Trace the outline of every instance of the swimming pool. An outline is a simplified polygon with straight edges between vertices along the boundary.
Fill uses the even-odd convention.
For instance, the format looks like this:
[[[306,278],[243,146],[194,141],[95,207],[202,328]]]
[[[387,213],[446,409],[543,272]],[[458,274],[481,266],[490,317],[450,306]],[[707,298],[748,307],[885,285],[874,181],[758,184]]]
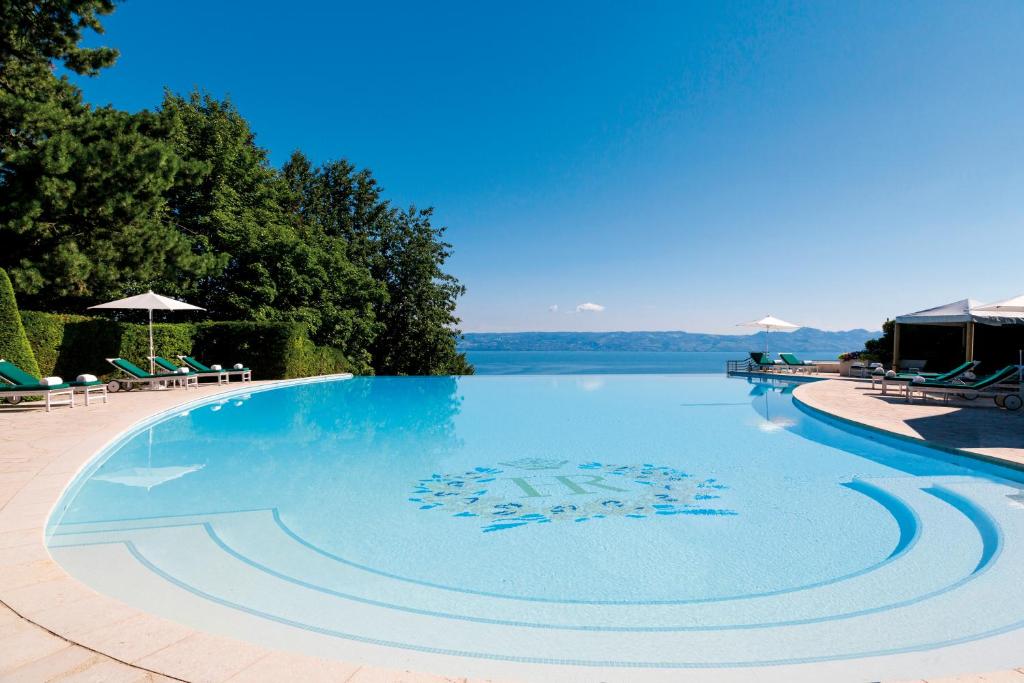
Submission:
[[[47,546],[67,571],[103,593],[194,627],[299,652],[456,675],[566,680],[747,679],[756,667],[760,680],[879,679],[1018,667],[1024,646],[1024,502],[1019,473],[887,439],[810,416],[793,401],[791,385],[709,376],[615,375],[439,378],[358,378],[242,393],[159,417],[114,442],[69,488],[50,521]]]

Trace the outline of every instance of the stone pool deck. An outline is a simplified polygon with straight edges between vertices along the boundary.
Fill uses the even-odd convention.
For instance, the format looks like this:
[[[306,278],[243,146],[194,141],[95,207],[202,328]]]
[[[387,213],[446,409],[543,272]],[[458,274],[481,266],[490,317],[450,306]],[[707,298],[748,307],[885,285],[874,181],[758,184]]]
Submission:
[[[981,459],[1024,467],[1024,410],[1012,412],[997,408],[991,399],[980,398],[974,401],[954,400],[947,403],[930,399],[925,404],[917,397],[912,404],[894,394],[882,395],[878,389],[872,389],[870,380],[839,378],[831,381],[808,382],[795,390],[794,397],[806,406],[844,420],[916,441],[924,441],[947,450],[961,451]]]
[[[291,654],[203,632],[149,614],[97,593],[70,576],[49,556],[43,537],[46,519],[66,486],[85,463],[114,437],[149,416],[196,401],[259,390],[281,384],[277,382],[256,382],[244,385],[204,386],[197,390],[139,391],[111,395],[109,403],[56,409],[50,414],[35,406],[0,407],[0,681],[76,681],[348,681],[355,683],[394,681],[413,683],[461,680]],[[870,392],[868,381],[811,382],[797,389],[795,397],[814,409],[909,438],[930,440],[946,448],[963,449],[980,456],[1024,464],[1024,412],[1016,414],[974,406],[904,404],[894,397],[879,397]],[[943,681],[1024,681],[1024,668]]]

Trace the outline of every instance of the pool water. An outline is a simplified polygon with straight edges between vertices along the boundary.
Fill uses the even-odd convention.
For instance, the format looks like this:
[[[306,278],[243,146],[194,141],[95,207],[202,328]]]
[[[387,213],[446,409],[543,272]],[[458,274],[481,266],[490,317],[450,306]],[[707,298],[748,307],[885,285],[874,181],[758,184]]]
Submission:
[[[598,666],[625,680],[685,671],[740,676],[765,668],[782,681],[821,673],[824,664],[837,681],[992,669],[1013,665],[1024,624],[1024,514],[1021,473],[902,443],[812,416],[792,400],[793,385],[707,375],[608,375],[440,378],[367,378],[303,384],[208,402],[152,421],[113,444],[73,483],[50,521],[48,547],[69,572],[104,593],[199,628],[305,653],[459,674],[544,678],[557,666],[560,679],[588,680]]]

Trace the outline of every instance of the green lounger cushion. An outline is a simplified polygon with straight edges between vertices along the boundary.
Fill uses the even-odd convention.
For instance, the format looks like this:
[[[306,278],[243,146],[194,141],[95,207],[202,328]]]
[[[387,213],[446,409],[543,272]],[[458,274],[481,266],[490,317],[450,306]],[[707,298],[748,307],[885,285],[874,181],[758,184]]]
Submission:
[[[53,390],[70,388],[69,383],[64,383],[56,385],[44,385],[36,383],[31,384],[7,385],[0,385],[0,392],[33,391],[38,391],[43,392]]]
[[[138,379],[163,379],[183,376],[179,373],[163,373],[151,374],[134,364],[122,358],[116,358],[111,361],[115,366]]]
[[[999,371],[970,383],[956,384],[948,382],[939,382],[931,380],[922,383],[918,383],[911,385],[918,388],[925,387],[960,388],[967,389],[983,389],[1007,380],[1019,373],[1018,367],[1014,365],[1010,365],[1005,367]]]
[[[0,377],[14,386],[7,386],[0,383],[0,390],[7,391],[23,390],[28,391],[42,391],[67,388],[71,386],[85,386],[76,382],[65,382],[58,385],[42,385],[39,379],[23,371],[17,365],[5,360],[0,362]],[[102,383],[97,381],[96,385]]]
[[[780,353],[779,355],[783,362],[788,365],[801,366],[805,367],[809,365],[797,358],[794,354],[788,353]]]
[[[249,368],[245,367],[241,368],[227,368],[217,371],[205,365],[193,357],[191,356],[180,356],[181,360],[193,369],[202,373],[235,372],[248,372]]]
[[[191,356],[180,356],[181,360],[193,369],[202,372],[213,372],[213,370],[196,359]]]
[[[167,359],[162,357],[157,356],[152,358],[155,364],[170,372],[179,373],[178,366],[174,364]],[[193,372],[189,367],[189,373]]]
[[[951,380],[966,372],[975,366],[975,361],[968,361],[945,373],[899,373],[894,377],[886,378],[891,381],[895,380],[902,381],[912,380],[916,376],[921,376],[932,381],[943,382]]]
[[[23,371],[16,365],[8,361],[4,360],[0,362],[0,377],[13,384],[18,385],[39,385],[39,378],[35,377],[30,374]]]

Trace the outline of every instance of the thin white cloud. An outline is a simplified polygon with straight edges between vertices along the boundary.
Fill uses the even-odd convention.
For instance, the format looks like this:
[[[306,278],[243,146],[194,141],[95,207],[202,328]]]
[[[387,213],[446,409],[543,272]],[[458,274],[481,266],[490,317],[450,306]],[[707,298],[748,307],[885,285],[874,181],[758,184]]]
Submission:
[[[600,312],[605,310],[605,306],[594,303],[589,302],[585,303],[582,303],[576,306],[576,313],[589,312]]]
[[[553,304],[548,307],[548,311],[551,312],[556,312],[560,309],[559,308],[558,304]]]

